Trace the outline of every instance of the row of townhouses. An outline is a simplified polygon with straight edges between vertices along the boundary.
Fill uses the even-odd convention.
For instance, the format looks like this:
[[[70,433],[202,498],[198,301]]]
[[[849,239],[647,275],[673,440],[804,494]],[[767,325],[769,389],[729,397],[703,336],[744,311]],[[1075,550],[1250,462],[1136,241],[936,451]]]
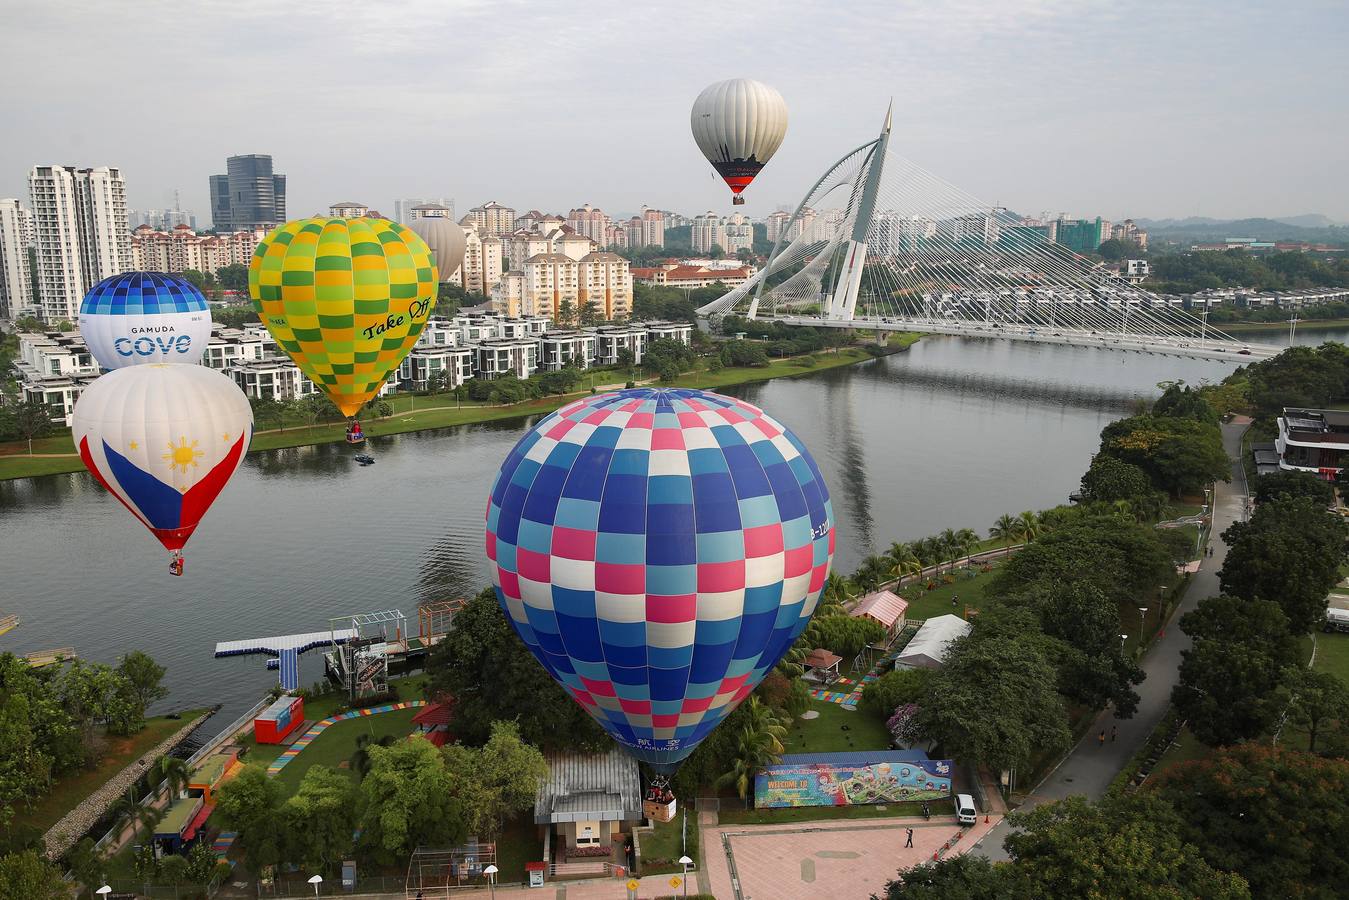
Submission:
[[[579,369],[617,365],[625,350],[640,364],[649,343],[666,338],[690,344],[693,326],[682,322],[627,322],[587,328],[559,330],[550,319],[540,316],[517,318],[494,314],[462,314],[452,318],[434,317],[428,321],[412,351],[381,390],[381,396],[396,390],[425,391],[435,382],[445,389],[454,389],[471,378],[528,377],[540,371],[557,371],[569,365]],[[250,399],[296,400],[316,391],[312,382],[281,352],[261,323],[252,323],[239,330],[216,325],[201,364],[228,374]],[[79,393],[102,372],[78,332],[21,334],[17,368],[23,399],[46,403],[54,421],[68,425]]]

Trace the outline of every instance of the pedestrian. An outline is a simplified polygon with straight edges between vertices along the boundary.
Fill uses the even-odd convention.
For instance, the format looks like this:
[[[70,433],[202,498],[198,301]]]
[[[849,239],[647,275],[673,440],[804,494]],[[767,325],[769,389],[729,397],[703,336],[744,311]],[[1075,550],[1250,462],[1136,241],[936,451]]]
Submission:
[[[1117,726],[1113,725],[1112,724],[1110,738],[1112,743],[1117,740]]]
[[[953,608],[957,608],[958,595],[953,594],[952,600],[952,604]]]
[[[1103,728],[1098,735],[1098,746],[1103,746],[1105,742],[1106,734],[1105,730]]]
[[[910,827],[906,829],[906,839],[905,848],[913,848],[913,836],[914,832],[912,828]]]

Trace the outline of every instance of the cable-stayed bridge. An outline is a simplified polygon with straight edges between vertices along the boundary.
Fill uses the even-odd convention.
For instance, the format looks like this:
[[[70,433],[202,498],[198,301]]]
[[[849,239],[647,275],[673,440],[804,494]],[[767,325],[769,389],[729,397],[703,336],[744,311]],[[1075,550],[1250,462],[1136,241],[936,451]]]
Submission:
[[[1246,343],[1206,324],[1206,313],[1196,315],[1053,241],[1043,228],[1023,224],[1021,215],[982,202],[890,150],[891,118],[889,111],[879,136],[844,155],[812,186],[783,227],[764,268],[752,278],[698,311],[712,322],[735,316],[801,325],[989,337],[1244,362],[1280,352],[1275,346]]]

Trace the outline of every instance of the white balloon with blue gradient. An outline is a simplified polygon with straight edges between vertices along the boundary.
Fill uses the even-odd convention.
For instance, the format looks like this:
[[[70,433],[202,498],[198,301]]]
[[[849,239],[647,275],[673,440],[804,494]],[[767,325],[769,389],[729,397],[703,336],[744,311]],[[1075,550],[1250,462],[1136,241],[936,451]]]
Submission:
[[[102,280],[89,291],[80,307],[79,328],[87,346],[102,367],[109,370],[150,363],[200,363],[211,337],[211,317],[206,299],[196,287],[180,276],[155,272],[125,272]]]

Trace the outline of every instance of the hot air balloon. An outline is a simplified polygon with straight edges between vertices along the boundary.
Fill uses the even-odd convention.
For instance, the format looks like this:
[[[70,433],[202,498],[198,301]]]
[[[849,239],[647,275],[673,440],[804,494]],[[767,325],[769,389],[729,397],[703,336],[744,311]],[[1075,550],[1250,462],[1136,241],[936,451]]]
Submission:
[[[155,272],[126,272],[105,278],[93,287],[83,299],[79,315],[79,328],[87,346],[104,369],[111,370],[144,363],[199,363],[211,336],[211,319],[206,299],[196,287],[180,276]]]
[[[466,247],[466,236],[464,228],[453,219],[449,208],[439,204],[423,204],[413,208],[418,214],[410,226],[427,244],[431,250],[440,282],[448,282],[461,266]]]
[[[834,519],[824,479],[800,440],[761,410],[743,401],[695,390],[638,388],[587,398],[564,407],[540,421],[513,447],[494,482],[487,510],[486,547],[498,600],[519,636],[557,682],[627,751],[665,777],[757,686],[804,630],[823,591],[834,548]]]
[[[788,118],[787,107],[781,95],[772,87],[751,79],[733,79],[715,83],[704,89],[695,101],[691,113],[691,127],[697,146],[733,191],[733,204],[744,204],[742,192],[758,174],[780,146],[786,134]]]
[[[149,364],[118,369],[96,379],[81,395],[72,414],[72,434],[81,459],[96,479],[140,520],[173,555],[171,570],[182,575],[181,549],[241,463],[252,437],[253,419],[248,400],[230,378],[200,365]]]
[[[412,348],[437,299],[437,275],[429,247],[412,230],[394,221],[371,218],[311,218],[288,222],[269,233],[257,247],[249,269],[250,294],[263,321],[278,344],[347,417],[354,417],[364,403],[373,398]]]

